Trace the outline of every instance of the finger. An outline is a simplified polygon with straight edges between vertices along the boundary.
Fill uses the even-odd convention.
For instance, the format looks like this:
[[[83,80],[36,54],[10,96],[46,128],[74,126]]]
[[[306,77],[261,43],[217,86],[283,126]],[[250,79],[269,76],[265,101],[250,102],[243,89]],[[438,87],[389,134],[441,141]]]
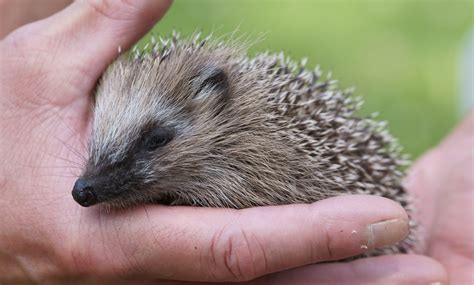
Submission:
[[[271,274],[243,284],[250,285],[331,285],[335,284],[342,285],[423,285],[439,285],[448,284],[447,272],[441,264],[434,260],[424,256],[414,255],[388,255],[377,257],[360,259],[355,261],[309,265],[304,267]],[[178,285],[187,283],[168,281],[162,281],[156,284],[165,285]],[[204,283],[208,285],[218,283]]]
[[[366,258],[348,262],[344,262],[316,264],[272,274],[247,282],[240,284],[251,285],[331,285],[335,284],[342,285],[426,285],[439,285],[448,284],[448,279],[446,270],[441,264],[434,260],[425,256],[415,255],[388,255],[378,257]],[[125,284],[147,284],[170,285],[182,285],[189,284],[189,282],[172,281],[164,280],[133,281],[129,280]],[[198,283],[203,285],[207,285],[230,284],[228,283],[216,283]],[[120,284],[115,280],[113,284]],[[102,280],[98,284],[105,284]]]
[[[312,265],[301,268],[279,273],[260,279],[258,284],[265,284],[280,285],[294,284],[303,285],[307,284],[316,285],[330,285],[334,284],[343,285],[377,285],[381,284],[388,285],[438,285],[447,284],[447,275],[446,271],[441,264],[434,260],[424,256],[412,255],[388,255],[384,256],[361,259],[349,262],[331,263]]]
[[[32,0],[25,0],[21,1],[0,1],[0,18],[2,18],[2,25],[0,25],[0,39],[16,28],[27,23],[46,17],[63,8],[72,2],[71,0],[44,0],[40,1]]]
[[[80,233],[81,239],[75,243],[86,242],[80,247],[87,250],[74,254],[92,259],[100,266],[93,268],[99,275],[121,271],[130,273],[130,267],[140,270],[141,276],[145,274],[166,279],[213,281],[243,281],[274,272],[321,261],[336,260],[363,253],[370,249],[394,243],[404,238],[408,232],[407,215],[401,206],[391,200],[373,196],[355,195],[336,197],[320,201],[310,205],[294,205],[270,207],[260,207],[241,210],[182,207],[149,206],[113,215],[101,215],[100,226],[91,211],[85,212]],[[96,227],[89,228],[95,223]]]
[[[103,0],[80,0],[75,2],[62,11],[44,20],[30,24],[10,34],[4,44],[10,45],[13,49],[12,53],[19,53],[18,48],[24,51],[22,56],[16,56],[16,60],[24,56],[31,60],[27,63],[41,66],[41,70],[36,72],[43,77],[53,73],[55,82],[65,82],[71,85],[72,90],[77,89],[76,96],[83,96],[94,87],[96,81],[110,62],[119,55],[118,49],[125,50],[139,39],[164,15],[172,0],[157,0],[153,1],[145,0],[127,1]],[[61,95],[51,91],[48,96],[56,97]]]

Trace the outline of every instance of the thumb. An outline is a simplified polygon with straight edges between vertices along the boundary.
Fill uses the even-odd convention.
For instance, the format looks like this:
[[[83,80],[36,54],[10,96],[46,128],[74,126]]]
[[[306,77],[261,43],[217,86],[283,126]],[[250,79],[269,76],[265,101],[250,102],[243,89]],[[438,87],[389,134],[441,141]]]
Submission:
[[[10,34],[1,45],[9,45],[12,54],[10,58],[27,59],[28,70],[36,71],[32,75],[41,75],[44,82],[56,82],[55,88],[43,96],[52,96],[48,99],[48,103],[57,96],[82,96],[92,90],[97,80],[110,62],[118,56],[118,49],[126,50],[145,34],[164,14],[170,5],[172,0],[160,0],[152,1],[146,0],[124,1],[106,0],[80,0],[73,3],[62,11],[46,19],[25,26]],[[57,89],[59,81],[63,87],[66,82],[69,93]]]

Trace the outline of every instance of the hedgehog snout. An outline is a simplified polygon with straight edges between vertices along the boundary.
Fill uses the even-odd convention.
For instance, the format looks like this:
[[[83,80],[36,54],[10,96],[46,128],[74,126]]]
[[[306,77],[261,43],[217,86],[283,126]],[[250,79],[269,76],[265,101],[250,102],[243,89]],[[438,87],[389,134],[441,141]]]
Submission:
[[[97,203],[98,201],[96,192],[92,186],[87,180],[79,178],[75,183],[72,191],[72,195],[75,201],[79,204],[84,207],[88,207],[93,205]]]

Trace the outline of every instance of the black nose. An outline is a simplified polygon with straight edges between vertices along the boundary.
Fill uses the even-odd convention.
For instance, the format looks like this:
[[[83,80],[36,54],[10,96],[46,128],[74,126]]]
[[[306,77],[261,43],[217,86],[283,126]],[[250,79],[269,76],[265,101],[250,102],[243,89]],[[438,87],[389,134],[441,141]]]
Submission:
[[[72,191],[72,195],[75,201],[82,206],[87,207],[91,206],[97,203],[97,197],[96,193],[93,188],[86,180],[82,179],[78,179],[75,183],[75,184]]]

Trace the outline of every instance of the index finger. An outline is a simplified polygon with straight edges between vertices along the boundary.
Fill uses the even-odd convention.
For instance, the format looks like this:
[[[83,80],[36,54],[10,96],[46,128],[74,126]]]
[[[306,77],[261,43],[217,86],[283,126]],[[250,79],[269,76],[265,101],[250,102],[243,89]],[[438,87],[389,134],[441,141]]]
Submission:
[[[322,261],[336,260],[363,253],[371,249],[391,244],[403,239],[408,233],[408,218],[402,207],[393,201],[379,197],[359,195],[334,197],[308,205],[294,205],[252,208],[240,210],[184,207],[148,206],[114,214],[85,212],[79,230],[81,234],[78,240],[72,241],[76,260],[80,257],[91,261],[82,268],[92,274],[104,275],[120,273],[129,276],[135,274],[157,278],[180,280],[205,281],[245,281],[274,272]]]

